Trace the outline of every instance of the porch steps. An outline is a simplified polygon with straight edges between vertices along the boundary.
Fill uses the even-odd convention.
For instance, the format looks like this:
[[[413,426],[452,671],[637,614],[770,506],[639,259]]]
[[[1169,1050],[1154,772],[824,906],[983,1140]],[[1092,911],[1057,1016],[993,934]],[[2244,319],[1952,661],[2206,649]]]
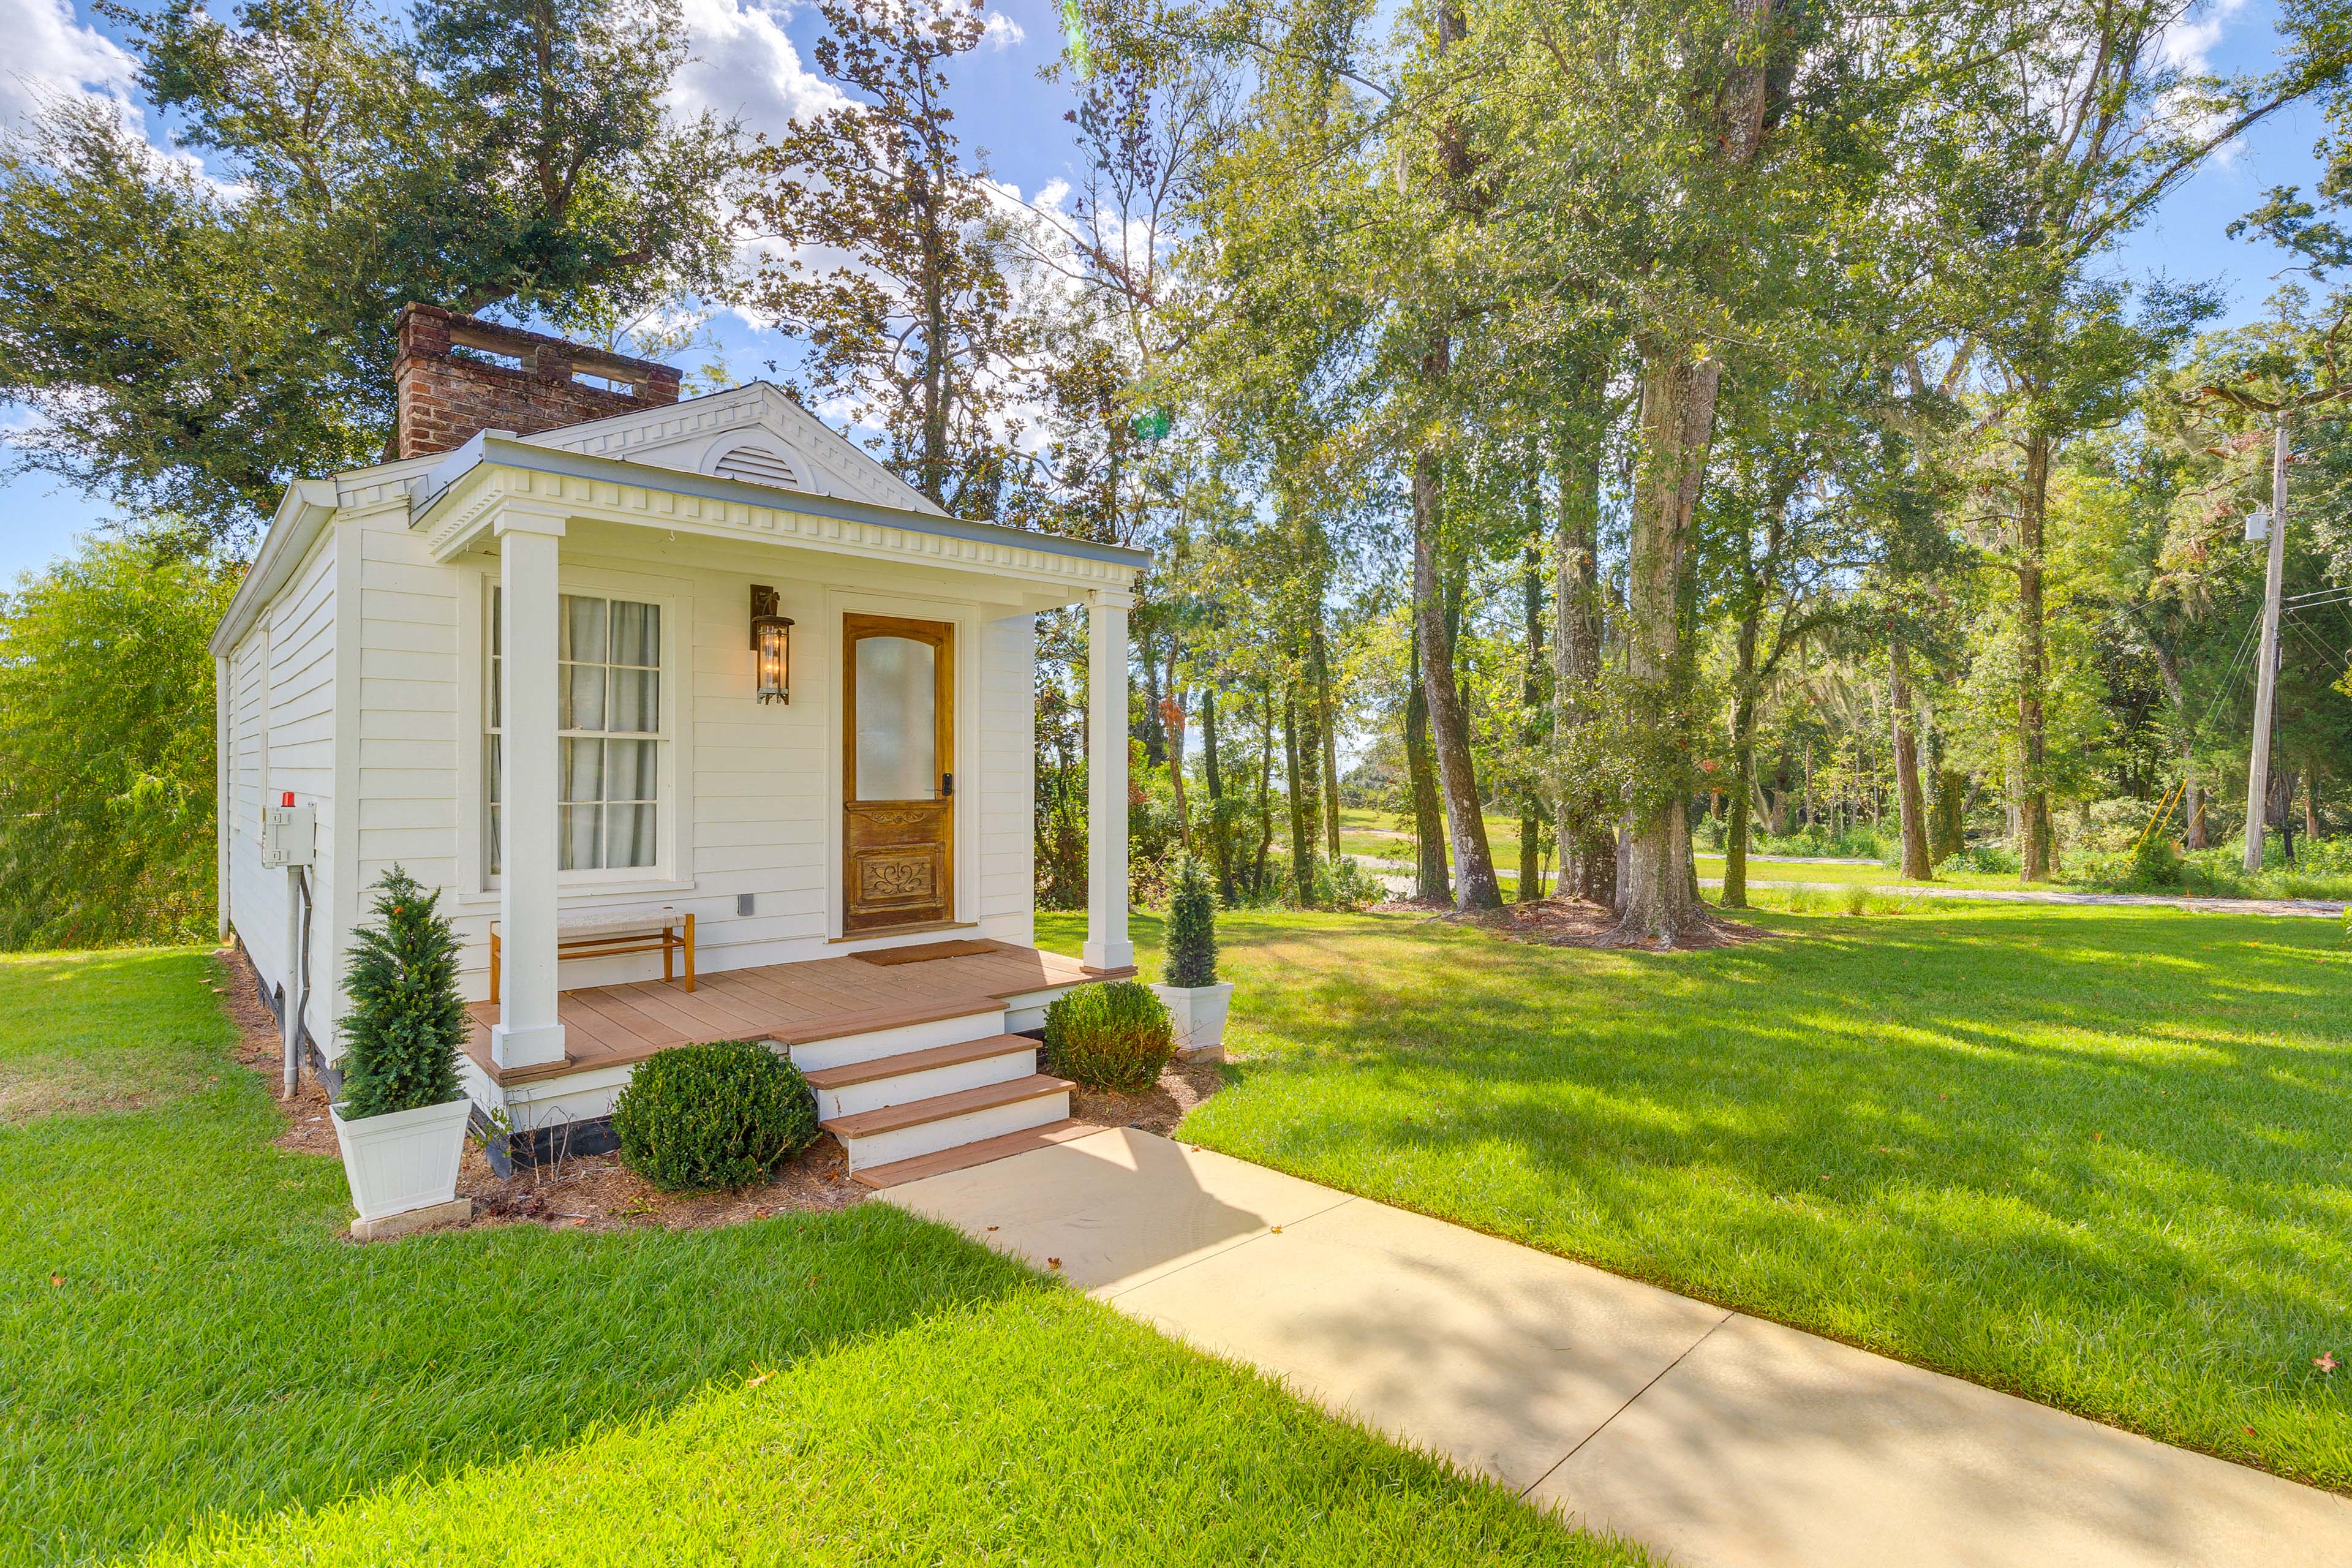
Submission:
[[[1032,1076],[1037,1071],[1037,1041],[1018,1035],[998,1034],[806,1071],[803,1076],[814,1091],[820,1118],[836,1118]]]
[[[782,1051],[804,1072],[845,1067],[945,1046],[996,1037],[1005,1031],[1005,1010],[1001,1005],[976,1009],[966,1004],[905,1010],[877,1025],[861,1019],[855,1027],[770,1034],[766,1043]]]
[[[1028,1131],[1068,1118],[1071,1081],[1032,1072],[1025,1076],[824,1119],[819,1123],[841,1141],[848,1156],[849,1173],[952,1150],[1007,1134]]]
[[[866,1168],[852,1173],[852,1180],[877,1190],[974,1166],[1103,1131],[1100,1126],[1066,1119],[1041,1126],[1002,1135],[937,1152]]]

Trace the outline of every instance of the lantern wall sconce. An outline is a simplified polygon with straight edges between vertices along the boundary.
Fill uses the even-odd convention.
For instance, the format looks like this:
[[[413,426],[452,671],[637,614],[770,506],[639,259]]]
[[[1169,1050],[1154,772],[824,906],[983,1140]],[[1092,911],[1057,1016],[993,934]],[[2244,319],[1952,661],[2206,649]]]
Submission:
[[[789,702],[789,631],[795,622],[779,614],[779,595],[772,586],[752,584],[751,590],[750,647],[755,654],[755,678],[758,699],[763,704],[772,701]]]

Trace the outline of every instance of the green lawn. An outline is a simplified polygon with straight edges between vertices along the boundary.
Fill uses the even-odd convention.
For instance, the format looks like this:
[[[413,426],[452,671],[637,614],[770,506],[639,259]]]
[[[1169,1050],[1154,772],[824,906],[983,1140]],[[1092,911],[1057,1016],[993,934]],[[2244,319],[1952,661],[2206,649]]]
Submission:
[[[1327,1418],[1265,1381],[1180,1348],[1076,1294],[882,1204],[705,1232],[572,1234],[527,1225],[349,1245],[342,1177],[334,1160],[276,1150],[277,1114],[259,1079],[231,1063],[205,955],[183,950],[0,960],[0,1077],[19,1107],[0,1128],[0,1563],[84,1562],[152,1551],[162,1561],[635,1564],[648,1563],[1634,1563],[1632,1552],[1570,1533],[1493,1488]]]
[[[1786,939],[1702,953],[1597,952],[1514,944],[1449,924],[1401,916],[1231,914],[1223,924],[1238,1081],[1188,1118],[1183,1134],[1211,1147],[2305,1479],[2352,1489],[2352,1368],[2328,1377],[2312,1358],[2352,1359],[2352,959],[2336,922],[2038,906],[1939,905],[1897,917],[1759,915]]]
[[[1776,881],[1839,886],[1890,887],[1907,883],[1898,868],[1881,865],[1853,865],[1808,861],[1772,861],[1751,858],[1747,870],[1750,884]],[[1962,888],[2014,890],[2037,887],[2052,890],[2069,890],[2055,883],[2025,884],[2014,874],[1957,871],[1938,872],[1932,880],[1940,885]],[[1719,879],[1726,874],[1724,857],[1702,853],[1695,857],[1701,879]]]

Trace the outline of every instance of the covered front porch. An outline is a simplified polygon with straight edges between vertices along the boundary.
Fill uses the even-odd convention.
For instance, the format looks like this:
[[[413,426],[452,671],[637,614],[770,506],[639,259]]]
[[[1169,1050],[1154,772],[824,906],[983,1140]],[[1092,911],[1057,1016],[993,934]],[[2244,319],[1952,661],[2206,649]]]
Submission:
[[[486,1110],[543,1111],[549,1086],[605,1107],[631,1065],[668,1046],[711,1039],[880,1036],[1130,969],[1126,906],[1127,614],[1139,552],[483,437],[445,459],[410,527],[467,584],[458,603],[488,606],[483,629],[462,656],[457,731],[487,737],[481,752],[459,747],[457,910],[497,932],[499,973],[473,1008],[472,1084]],[[1081,960],[1031,950],[1034,615],[1083,604],[1093,646],[1089,756],[1093,811],[1088,931]],[[693,920],[688,985],[667,985],[566,951],[567,921],[641,920],[656,912]],[[932,956],[903,963],[911,942]]]
[[[789,1047],[972,1017],[1003,1015],[1002,1028],[1017,1031],[1034,1027],[1050,1000],[1085,981],[1131,975],[1134,969],[1098,973],[1065,955],[983,938],[884,949],[853,955],[743,968],[702,975],[691,993],[672,982],[655,980],[563,991],[557,995],[557,1015],[565,1030],[567,1055],[562,1061],[499,1068],[489,1044],[501,1010],[498,1003],[478,1002],[468,1006],[473,1024],[467,1049],[475,1069],[505,1089],[633,1064],[669,1047],[729,1039],[767,1039]]]
[[[881,1187],[1071,1135],[1066,1081],[1039,1073],[1035,1031],[1052,1000],[1085,982],[1129,976],[1134,969],[1095,970],[1068,956],[985,937],[879,948],[841,956],[737,968],[702,976],[690,992],[678,981],[655,980],[563,990],[555,1000],[567,1047],[563,1060],[501,1067],[493,1047],[501,1005],[473,1003],[466,1067],[478,1100],[500,1104],[508,1114],[511,1151],[527,1161],[599,1152],[610,1142],[604,1121],[635,1064],[669,1047],[730,1039],[761,1040],[801,1067],[815,1093],[823,1125],[844,1143],[854,1178]]]

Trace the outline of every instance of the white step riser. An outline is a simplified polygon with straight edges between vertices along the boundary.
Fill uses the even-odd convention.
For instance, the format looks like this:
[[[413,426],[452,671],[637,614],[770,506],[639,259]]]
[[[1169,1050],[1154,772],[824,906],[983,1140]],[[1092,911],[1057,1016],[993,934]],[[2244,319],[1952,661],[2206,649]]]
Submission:
[[[1067,1090],[1057,1091],[1005,1105],[985,1108],[901,1129],[845,1140],[851,1172],[950,1149],[1066,1119],[1070,1114]]]
[[[1002,1011],[992,1011],[781,1047],[794,1065],[805,1070],[844,1066],[945,1045],[959,1044],[1003,1033]]]
[[[815,1091],[820,1120],[826,1120],[1028,1077],[1036,1072],[1036,1051],[1033,1046],[994,1056]]]

